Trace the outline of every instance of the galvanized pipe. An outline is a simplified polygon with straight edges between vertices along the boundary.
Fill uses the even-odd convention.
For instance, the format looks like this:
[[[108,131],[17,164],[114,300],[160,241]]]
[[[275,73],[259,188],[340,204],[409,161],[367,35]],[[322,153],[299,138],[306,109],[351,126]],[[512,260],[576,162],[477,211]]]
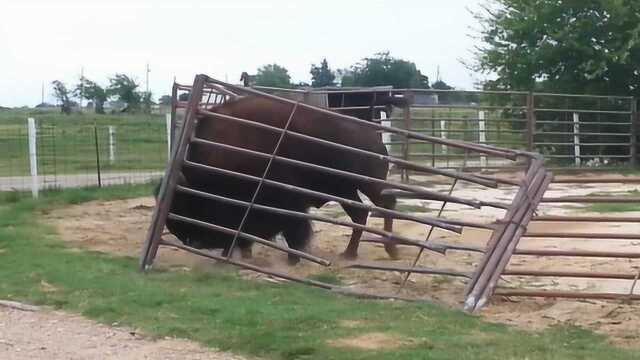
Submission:
[[[477,176],[444,170],[422,165],[417,165],[402,159],[365,150],[337,143],[292,131],[286,132],[290,136],[334,148],[356,153],[390,163],[416,171],[452,177],[489,187],[496,188],[498,183]],[[281,128],[276,127],[236,117],[203,110],[199,112],[205,115],[224,120],[228,120],[237,122],[251,126],[268,130],[277,133],[283,132]]]

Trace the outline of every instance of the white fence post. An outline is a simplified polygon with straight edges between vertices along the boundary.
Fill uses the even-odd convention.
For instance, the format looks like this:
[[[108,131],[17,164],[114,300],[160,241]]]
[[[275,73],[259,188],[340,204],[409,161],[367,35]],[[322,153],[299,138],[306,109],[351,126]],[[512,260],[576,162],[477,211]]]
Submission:
[[[448,133],[447,135],[446,124],[447,124],[446,120],[440,120],[440,134],[442,139],[447,139]],[[447,145],[441,145],[441,151],[443,155],[447,155],[448,151]],[[446,159],[447,161],[449,160],[447,159]]]
[[[171,139],[171,130],[172,124],[171,117],[171,113],[167,113],[166,116],[166,126],[167,146],[167,158],[170,162],[171,158],[171,144],[173,139]]]
[[[390,143],[391,141],[391,134],[387,132],[383,132],[382,135],[382,141],[386,148],[388,153],[391,154],[391,151],[392,147]],[[387,117],[386,112],[382,112],[380,113],[381,121],[381,125],[390,127],[391,126],[391,122],[390,121],[386,121]]]
[[[114,126],[110,126],[108,127],[109,135],[109,162],[114,164],[115,160],[115,150],[116,146],[115,141],[116,130]]]
[[[574,157],[576,167],[581,165],[580,148],[580,141],[579,130],[580,126],[579,124],[580,122],[578,113],[573,113],[573,126],[574,140],[573,138],[574,146]]]
[[[37,138],[35,118],[27,118],[28,130],[28,138],[29,158],[30,164],[31,186],[31,190],[33,198],[37,198],[39,190],[39,183],[38,178],[36,144]]]
[[[478,113],[478,117],[479,139],[479,143],[482,144],[486,144],[486,132],[485,115],[485,111],[479,111]],[[480,159],[480,166],[483,168],[487,166],[487,157],[485,156],[481,156]]]

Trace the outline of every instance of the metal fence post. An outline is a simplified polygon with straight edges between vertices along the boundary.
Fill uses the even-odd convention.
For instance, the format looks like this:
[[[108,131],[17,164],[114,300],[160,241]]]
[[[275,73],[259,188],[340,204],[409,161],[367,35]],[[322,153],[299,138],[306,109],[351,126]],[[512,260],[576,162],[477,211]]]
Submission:
[[[535,151],[535,142],[534,138],[535,134],[535,110],[534,95],[532,92],[528,92],[526,100],[527,112],[527,132],[526,130],[527,138],[527,151]]]
[[[166,126],[167,146],[167,160],[169,161],[171,160],[172,140],[172,114],[168,112],[165,116],[166,120]]]
[[[411,123],[411,113],[410,115],[411,107],[411,96],[409,92],[405,92],[404,97],[406,101],[404,108],[403,114],[405,129],[411,131],[412,124]],[[409,161],[409,155],[410,151],[409,147],[410,145],[410,141],[409,137],[405,136],[404,141],[403,154],[403,158],[405,161]],[[409,171],[405,168],[403,168],[401,177],[402,181],[409,181]]]
[[[99,146],[97,130],[97,126],[95,124],[94,127],[94,139],[95,143],[96,161],[97,175],[98,187],[102,187],[101,174],[100,165]]]
[[[581,164],[581,157],[580,138],[579,134],[580,130],[580,118],[579,113],[573,112],[573,131],[574,153],[574,161],[575,165],[579,167]]]
[[[27,118],[28,138],[28,145],[30,166],[31,184],[31,190],[33,198],[38,198],[39,191],[37,161],[37,133],[35,119],[33,118]]]
[[[638,98],[631,98],[631,117],[630,146],[631,166],[637,166],[637,156],[638,158],[637,149],[637,135],[638,117],[637,104]]]
[[[115,135],[116,131],[114,126],[110,126],[108,127],[109,133],[109,161],[112,165],[115,161],[115,146],[116,148],[115,141]]]
[[[486,136],[485,115],[485,111],[481,110],[478,113],[478,119],[479,139],[479,143],[482,144],[486,144]],[[480,157],[480,166],[483,170],[487,165],[487,157],[483,155],[483,156]]]

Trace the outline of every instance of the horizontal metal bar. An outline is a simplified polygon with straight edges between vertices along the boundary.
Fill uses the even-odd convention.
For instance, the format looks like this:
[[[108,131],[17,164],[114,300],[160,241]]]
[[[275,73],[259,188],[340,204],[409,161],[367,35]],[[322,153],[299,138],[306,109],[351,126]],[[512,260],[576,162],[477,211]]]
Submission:
[[[555,197],[543,198],[541,202],[546,203],[640,203],[640,197],[620,196],[566,196],[564,197]]]
[[[380,160],[389,162],[405,168],[410,168],[413,170],[456,178],[489,187],[497,188],[497,183],[488,181],[469,174],[465,174],[460,172],[453,172],[423,165],[418,165],[395,157],[384,155],[369,151],[337,143],[321,139],[311,136],[295,132],[289,130],[286,135],[335,148],[356,153]],[[280,134],[283,130],[279,128],[264,124],[231,116],[205,111],[201,111],[201,113],[221,119],[235,121],[252,126],[272,131]]]
[[[535,108],[534,111],[537,112],[556,112],[579,113],[585,113],[608,114],[612,114],[629,115],[632,113],[629,111],[623,111],[597,110],[575,109],[565,109],[543,108]]]
[[[601,239],[624,240],[640,240],[640,234],[630,234],[608,233],[579,233],[557,232],[527,232],[522,236],[529,238],[567,238],[590,239]]]
[[[274,161],[293,165],[321,172],[358,180],[363,182],[379,184],[409,192],[409,193],[422,195],[426,198],[442,199],[451,202],[467,205],[473,207],[478,208],[481,206],[477,202],[439,193],[434,191],[427,190],[421,187],[392,182],[359,174],[336,169],[284,157],[260,152],[230,145],[215,142],[198,138],[193,138],[191,142],[225,149],[246,154],[265,159],[273,158]]]
[[[354,263],[356,264],[351,264],[344,267],[346,269],[359,269],[378,270],[382,271],[405,272],[410,272],[424,274],[437,275],[441,275],[457,277],[463,277],[468,279],[471,277],[469,274],[457,271],[449,270],[445,270],[422,267],[400,266],[384,265],[376,264],[358,263]]]
[[[557,142],[535,142],[534,144],[537,146],[582,146],[580,147],[589,146],[628,146],[631,144],[627,142],[623,143],[597,143],[579,142],[581,143],[567,142],[563,143]],[[593,156],[599,156],[606,157],[609,155],[590,155]]]
[[[503,272],[502,275],[513,276],[524,276],[547,277],[561,277],[584,278],[613,279],[630,280],[634,280],[637,274],[608,273],[595,272],[561,271],[538,270],[522,269],[511,269]]]
[[[580,121],[577,123],[579,126],[592,125],[614,125],[619,126],[626,125],[624,126],[629,126],[632,124],[629,122],[616,122],[588,121]],[[536,119],[536,124],[566,124],[575,125],[576,123],[577,122],[569,121],[558,121],[544,120],[540,120]]]
[[[533,95],[536,96],[562,97],[574,97],[583,98],[606,99],[614,99],[633,100],[635,97],[627,96],[605,95],[600,95],[578,94],[570,94],[550,93],[538,92],[534,92]]]
[[[386,109],[386,106],[382,105],[376,105],[374,106],[358,106],[338,107],[330,107],[328,108],[334,111],[347,110],[353,110],[372,109]]]
[[[313,286],[331,290],[336,287],[333,285],[314,280],[301,278],[289,275],[284,273],[266,269],[240,261],[235,260],[200,250],[177,243],[164,240],[160,240],[160,244],[162,245],[176,248],[201,256],[211,259],[231,264],[246,269],[280,278]]]
[[[409,138],[442,144],[454,147],[458,147],[487,154],[495,154],[512,160],[516,160],[518,156],[524,156],[532,158],[538,156],[537,154],[524,151],[515,151],[507,149],[500,149],[490,146],[464,143],[459,141],[442,139],[415,133],[405,130],[392,127],[386,126],[351,116],[337,113],[333,111],[303,103],[298,104],[304,108],[313,110],[315,112],[322,113],[359,124],[364,127],[368,127],[378,130],[383,130],[405,136]],[[249,88],[237,86],[222,82],[211,78],[205,75],[197,75],[204,77],[208,82],[218,84],[235,89],[238,91],[251,94],[279,102],[293,105],[297,103],[296,101],[276,96]],[[203,113],[213,115],[221,115],[212,112],[200,111]]]
[[[400,190],[383,190],[382,195],[391,195],[399,199],[421,199],[443,201],[451,203],[456,203],[448,199],[446,194],[437,194],[441,196],[435,197],[421,196],[413,193]],[[491,202],[480,201],[476,200],[472,200],[470,204],[466,204],[476,208],[480,208],[484,206],[499,208],[504,209],[508,209],[510,206],[506,204],[502,204]]]
[[[461,233],[462,229],[459,227],[451,225],[441,220],[427,217],[417,217],[376,206],[371,206],[363,203],[340,197],[323,193],[292,185],[271,180],[265,179],[263,182],[264,185],[275,187],[283,190],[300,193],[325,200],[338,202],[338,203],[370,211],[377,211],[400,219],[409,220],[428,225],[430,225],[457,233]],[[261,181],[260,177],[209,166],[189,161],[185,161],[184,166],[190,167],[238,178],[249,180],[256,182]]]
[[[602,183],[640,183],[640,177],[623,176],[613,177],[599,177],[595,178],[585,177],[573,177],[559,176],[554,179],[553,183],[577,183],[575,184],[591,183],[595,184]]]
[[[526,130],[506,130],[488,129],[484,130],[470,129],[446,129],[434,128],[436,129],[428,128],[412,128],[411,131],[418,132],[439,132],[443,131],[449,133],[494,133],[517,134],[521,134],[526,133]]]
[[[411,104],[411,108],[418,108],[425,109],[423,108],[442,109],[471,109],[475,110],[479,109],[496,110],[525,110],[528,108],[525,106],[507,106],[485,105],[455,105],[445,104],[431,105]]]
[[[331,218],[324,216],[300,212],[279,208],[262,205],[254,203],[251,208],[260,211],[271,212],[293,217],[308,219],[361,230],[397,241],[416,246],[421,246],[429,248],[429,244],[420,240],[416,240],[392,233],[363,225]],[[196,196],[243,207],[247,207],[252,203],[221,196],[177,185],[176,191],[190,194]]]
[[[289,254],[295,255],[315,263],[325,266],[331,265],[330,261],[297,250],[282,246],[274,242],[246,233],[231,229],[225,227],[194,219],[170,212],[167,218],[174,220],[187,223],[198,226],[207,228],[211,230],[233,235],[238,234],[239,237],[285,252]]]
[[[580,156],[572,155],[545,155],[546,158],[597,158],[601,157],[612,158],[629,158],[632,156],[630,155],[578,155]]]
[[[572,131],[564,132],[542,131],[536,131],[534,135],[570,135],[575,136],[573,135],[580,136],[620,136],[628,137],[631,135],[628,133],[610,133],[588,132],[570,132]]]
[[[636,259],[640,259],[640,253],[620,252],[595,251],[581,250],[549,250],[527,249],[516,249],[513,255],[530,256],[561,257],[583,257],[606,258],[617,258]]]
[[[390,240],[388,238],[377,236],[363,236],[360,241],[362,242],[366,242],[382,244],[403,245],[414,246],[420,247],[428,250],[437,252],[446,255],[446,252],[450,250],[459,251],[464,251],[473,252],[484,253],[484,249],[476,247],[472,247],[468,246],[451,244],[447,243],[443,243],[431,240],[420,245],[414,244],[398,241],[398,242]]]
[[[604,222],[617,223],[640,223],[640,217],[629,217],[595,216],[536,216],[532,221],[559,222],[596,222],[600,223]]]
[[[522,290],[498,290],[493,294],[496,296],[506,296],[529,297],[547,297],[562,298],[585,299],[621,300],[640,300],[640,295],[635,295],[615,293],[591,293],[583,292],[557,291]]]
[[[471,118],[439,117],[413,117],[413,116],[409,118],[413,122],[434,122],[438,121],[457,122],[466,122],[473,121],[473,122],[482,120],[488,123],[495,122],[495,123],[502,122],[512,123],[515,122],[526,122],[528,119],[517,119],[513,118],[509,119],[505,119],[487,118],[483,119],[477,118]],[[384,121],[401,122],[407,121],[403,118],[390,117],[392,118],[385,119]]]

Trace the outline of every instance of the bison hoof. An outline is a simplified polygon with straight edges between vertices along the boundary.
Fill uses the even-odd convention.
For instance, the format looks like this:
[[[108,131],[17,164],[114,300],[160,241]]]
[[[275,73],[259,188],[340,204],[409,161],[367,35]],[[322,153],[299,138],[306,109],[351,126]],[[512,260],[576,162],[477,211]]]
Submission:
[[[385,250],[390,258],[394,260],[398,260],[400,257],[398,248],[395,246],[391,246],[389,247],[385,247]]]
[[[251,259],[252,257],[252,249],[250,248],[241,248],[240,252],[241,254],[242,259]]]
[[[300,257],[295,255],[288,255],[288,262],[289,266],[293,266],[297,265],[300,261]]]

